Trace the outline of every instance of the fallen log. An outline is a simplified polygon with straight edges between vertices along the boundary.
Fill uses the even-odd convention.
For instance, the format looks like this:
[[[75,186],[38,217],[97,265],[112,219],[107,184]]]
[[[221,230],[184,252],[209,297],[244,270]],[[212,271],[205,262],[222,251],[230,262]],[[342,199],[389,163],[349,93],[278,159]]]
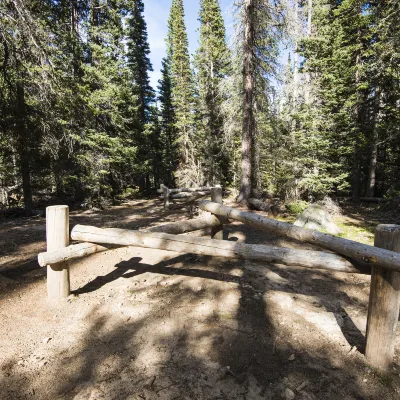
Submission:
[[[360,197],[360,201],[362,202],[375,203],[385,203],[390,201],[391,199],[386,198],[368,197]]]
[[[335,254],[305,250],[299,250],[242,243],[193,237],[151,232],[144,232],[120,229],[106,229],[90,226],[76,225],[71,232],[72,239],[87,242],[125,246],[133,246],[157,249],[183,253],[190,253],[222,257],[256,260],[272,263],[309,268],[315,268],[346,272],[361,272],[344,258]]]
[[[218,218],[211,214],[208,214],[199,218],[171,223],[154,227],[142,231],[147,232],[154,232],[176,234],[181,234],[198,231],[199,236],[203,231],[208,233],[205,229],[220,226],[220,222]],[[78,243],[80,244],[71,245],[62,249],[56,256],[57,259],[68,260],[78,259],[90,255],[108,250],[110,248],[91,243]],[[59,262],[60,261],[54,261],[53,255],[49,255],[49,253],[40,253],[38,256],[38,262],[41,267]]]
[[[151,232],[156,232],[174,234],[181,234],[193,231],[219,226],[220,222],[218,218],[211,214],[210,214],[194,219],[175,222],[142,230],[140,231]]]
[[[276,234],[292,238],[303,242],[307,242],[325,248],[334,252],[350,258],[357,263],[381,266],[396,271],[400,271],[400,254],[398,253],[353,241],[317,231],[295,226],[291,224],[267,218],[260,215],[248,212],[243,212],[230,207],[220,205],[220,204],[204,200],[199,203],[199,207],[203,210],[208,211],[218,216],[222,216],[245,223]]]
[[[210,195],[210,192],[200,191],[195,191],[197,192],[183,193],[172,194],[168,197],[170,197],[170,199],[180,199],[193,198],[193,199],[206,196],[206,195]]]
[[[268,212],[271,208],[273,204],[271,203],[267,203],[257,199],[253,198],[249,198],[247,201],[248,204],[250,209],[258,210]]]
[[[181,188],[169,189],[169,193],[173,193],[190,192],[206,191],[210,192],[212,188],[208,187],[198,187],[196,188]],[[157,189],[157,193],[163,193],[163,189]]]
[[[169,194],[169,199],[174,199],[172,200],[181,199],[189,199],[193,198],[193,199],[206,196],[206,195],[210,195],[210,192],[191,192],[189,193],[183,193],[173,194]],[[159,195],[161,196],[158,196],[159,199],[164,199],[164,195]]]

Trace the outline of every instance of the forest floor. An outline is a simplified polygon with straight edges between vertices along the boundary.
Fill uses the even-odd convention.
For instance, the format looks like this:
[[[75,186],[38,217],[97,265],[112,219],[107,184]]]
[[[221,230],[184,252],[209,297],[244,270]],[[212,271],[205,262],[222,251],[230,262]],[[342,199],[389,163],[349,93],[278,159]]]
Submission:
[[[95,255],[70,265],[72,293],[68,299],[52,303],[46,299],[46,270],[38,268],[37,253],[45,250],[45,219],[39,217],[27,219],[10,219],[0,222],[0,399],[129,399],[133,400],[174,399],[283,399],[287,400],[368,399],[400,399],[400,329],[397,338],[395,364],[387,374],[380,374],[366,364],[363,353],[370,279],[368,275],[349,274],[202,256],[186,255],[148,249],[122,248]],[[157,200],[136,200],[102,211],[71,212],[71,227],[77,223],[108,227],[139,228],[189,218],[184,210],[164,211]],[[387,216],[364,209],[347,209],[337,222],[349,231],[343,234],[371,244],[374,226],[381,222],[388,223]],[[313,247],[234,223],[225,228],[231,240],[313,249]]]

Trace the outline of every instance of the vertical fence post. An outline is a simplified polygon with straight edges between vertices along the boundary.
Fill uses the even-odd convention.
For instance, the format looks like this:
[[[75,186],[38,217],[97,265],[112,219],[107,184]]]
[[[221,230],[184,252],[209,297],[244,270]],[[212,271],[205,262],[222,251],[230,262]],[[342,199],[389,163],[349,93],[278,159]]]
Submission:
[[[221,225],[214,227],[211,228],[211,238],[217,239],[222,241],[224,237],[223,232],[223,220],[222,218],[217,216],[217,218],[221,221]],[[211,190],[211,201],[217,203],[222,204],[222,200],[223,194],[222,189],[219,185],[219,187],[212,187]]]
[[[53,251],[69,246],[69,207],[64,205],[59,206],[51,206],[46,208],[46,231],[47,251]],[[56,299],[68,297],[70,293],[70,284],[68,262],[63,262],[47,266],[47,290],[49,299]]]
[[[164,209],[167,210],[169,209],[169,188],[164,185],[162,185],[164,200]]]
[[[391,365],[393,361],[396,329],[398,323],[400,299],[400,273],[383,268],[374,266],[372,270],[366,336],[366,357],[368,361],[372,366],[381,370],[387,370]],[[376,229],[374,246],[397,252],[400,252],[400,225],[379,225]]]

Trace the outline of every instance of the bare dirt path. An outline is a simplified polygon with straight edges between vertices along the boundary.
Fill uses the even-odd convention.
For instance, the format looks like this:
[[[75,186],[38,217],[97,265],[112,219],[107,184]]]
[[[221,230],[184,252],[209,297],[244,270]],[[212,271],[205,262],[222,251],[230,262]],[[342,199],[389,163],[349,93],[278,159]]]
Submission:
[[[38,267],[35,257],[45,246],[45,222],[43,218],[4,221],[0,226],[0,399],[247,399],[400,399],[400,338],[398,339],[395,366],[386,376],[376,373],[364,362],[363,351],[370,276],[329,272],[206,257],[143,249],[123,248],[92,256],[71,265],[71,285],[75,295],[57,303],[50,303],[46,298],[45,270]],[[184,212],[164,212],[157,201],[133,201],[106,211],[71,213],[71,224],[84,223],[99,226],[137,228],[187,218]],[[298,247],[302,245],[233,223],[228,229],[230,240]]]

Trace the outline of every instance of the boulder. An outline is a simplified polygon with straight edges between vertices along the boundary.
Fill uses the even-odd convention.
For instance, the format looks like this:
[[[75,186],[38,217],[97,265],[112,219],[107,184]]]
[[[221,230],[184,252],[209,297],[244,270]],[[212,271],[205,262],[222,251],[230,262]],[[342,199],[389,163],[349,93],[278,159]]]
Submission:
[[[318,230],[322,230],[334,235],[341,233],[341,231],[337,225],[332,221],[331,217],[322,205],[313,204],[301,213],[293,225],[310,229]]]

